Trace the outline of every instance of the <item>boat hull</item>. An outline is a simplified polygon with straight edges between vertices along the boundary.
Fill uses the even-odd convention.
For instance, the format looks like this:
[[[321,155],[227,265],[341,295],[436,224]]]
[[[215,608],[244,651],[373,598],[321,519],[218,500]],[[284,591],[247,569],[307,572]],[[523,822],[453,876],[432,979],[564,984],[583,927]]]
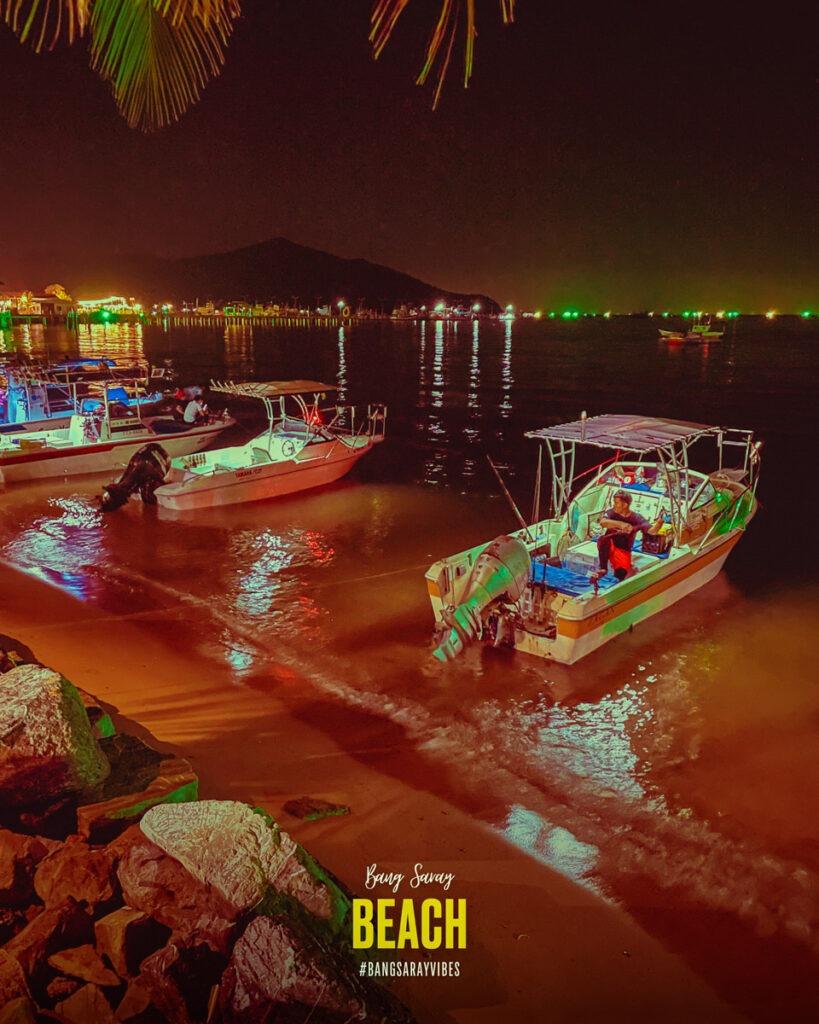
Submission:
[[[566,595],[533,585],[522,601],[514,601],[516,611],[494,635],[486,633],[483,626],[470,631],[472,637],[482,636],[483,641],[567,665],[573,664],[639,623],[668,608],[699,589],[717,576],[753,514],[754,508],[744,518],[742,524],[712,538],[700,548],[696,543],[676,547],[665,557],[635,553],[634,560],[637,571],[622,582],[603,584],[596,590],[591,576],[587,574],[585,585]],[[452,620],[451,609],[465,599],[456,581],[467,578],[467,567],[477,561],[485,546],[479,546],[432,566],[426,575],[428,592],[436,620],[444,636],[449,635]],[[597,558],[586,552],[587,565],[576,565],[574,571],[581,578],[596,566]],[[510,536],[528,544],[532,543],[525,530],[520,530]],[[542,543],[550,534],[536,533],[534,544]],[[537,607],[538,595],[548,595],[545,606]],[[547,607],[551,600],[557,601],[552,611]],[[549,523],[543,525],[548,532]]]
[[[311,445],[303,450],[303,458],[220,469],[209,475],[191,475],[179,481],[172,481],[156,489],[155,496],[161,507],[173,510],[184,511],[272,499],[333,483],[347,474],[380,438],[375,438],[353,447],[337,442]]]
[[[646,569],[577,609],[570,607],[581,602],[570,602],[562,614],[557,615],[555,638],[548,638],[520,629],[514,631],[514,649],[565,664],[573,664],[639,623],[665,610],[702,587],[718,575],[742,531],[737,530],[702,552],[682,552],[675,558]]]
[[[221,422],[174,434],[161,434],[145,431],[125,437],[92,444],[61,448],[42,447],[18,452],[0,454],[0,476],[5,483],[13,483],[78,475],[121,471],[126,468],[131,458],[142,446],[151,441],[161,444],[171,458],[200,451],[212,442],[229,424]]]

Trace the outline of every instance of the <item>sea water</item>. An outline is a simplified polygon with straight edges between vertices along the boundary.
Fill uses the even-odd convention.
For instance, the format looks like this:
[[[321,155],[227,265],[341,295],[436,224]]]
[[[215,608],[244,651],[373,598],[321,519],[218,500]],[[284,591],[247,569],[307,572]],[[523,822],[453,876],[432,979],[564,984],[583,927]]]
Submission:
[[[172,359],[183,383],[304,378],[324,381],[363,413],[369,400],[388,404],[387,439],[337,485],[278,501],[181,514],[138,503],[103,518],[98,508],[99,477],[8,487],[0,505],[0,556],[117,615],[183,607],[187,644],[231,670],[230,712],[252,714],[267,685],[270,656],[307,683],[325,728],[360,713],[434,766],[442,785],[509,841],[624,907],[755,1019],[766,1020],[765,1005],[785,985],[798,1007],[815,998],[819,902],[819,690],[815,683],[819,594],[813,501],[819,408],[816,397],[819,320],[744,318],[730,324],[720,343],[673,347],[658,340],[656,319],[618,318],[577,321],[364,323],[338,328],[83,328],[78,335],[60,329],[20,328],[5,336],[7,347],[48,356],[111,353],[120,358]],[[492,457],[523,517],[529,517],[537,448],[524,431],[576,418],[582,413],[627,412],[754,429],[763,441],[759,512],[715,582],[570,668],[473,646],[455,663],[442,665],[431,658],[433,624],[423,576],[431,562],[519,526],[486,461]],[[258,408],[239,408],[241,440],[264,424]]]

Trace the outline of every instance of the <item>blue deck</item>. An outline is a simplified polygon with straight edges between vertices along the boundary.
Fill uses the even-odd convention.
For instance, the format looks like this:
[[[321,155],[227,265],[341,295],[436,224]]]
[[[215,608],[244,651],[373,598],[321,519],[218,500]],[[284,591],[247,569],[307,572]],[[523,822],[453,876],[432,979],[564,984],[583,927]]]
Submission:
[[[530,578],[533,583],[543,584],[556,591],[576,597],[584,594],[594,587],[590,577],[591,568],[579,572],[565,566],[555,566],[534,560],[530,569]],[[643,551],[643,536],[638,536],[632,551],[661,560],[668,558],[668,551],[658,553],[651,551]],[[604,591],[616,585],[620,581],[610,572],[598,580],[598,591]]]
[[[548,565],[533,561],[530,572],[530,578],[534,583],[543,584],[556,591],[574,596],[579,596],[591,590],[593,586],[588,573],[579,573],[563,567]],[[598,590],[605,590],[615,585],[619,582],[613,574],[609,573],[598,581]]]

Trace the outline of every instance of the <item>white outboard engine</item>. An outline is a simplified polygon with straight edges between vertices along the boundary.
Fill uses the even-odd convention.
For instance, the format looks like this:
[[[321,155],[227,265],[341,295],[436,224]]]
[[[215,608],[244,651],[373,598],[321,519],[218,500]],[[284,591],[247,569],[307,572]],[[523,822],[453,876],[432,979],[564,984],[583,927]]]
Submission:
[[[503,535],[491,542],[476,559],[459,605],[445,608],[442,614],[443,637],[433,653],[436,658],[442,661],[454,659],[462,651],[469,640],[480,637],[483,632],[483,615],[488,607],[499,601],[517,602],[523,592],[529,577],[531,561],[526,545],[517,538]]]

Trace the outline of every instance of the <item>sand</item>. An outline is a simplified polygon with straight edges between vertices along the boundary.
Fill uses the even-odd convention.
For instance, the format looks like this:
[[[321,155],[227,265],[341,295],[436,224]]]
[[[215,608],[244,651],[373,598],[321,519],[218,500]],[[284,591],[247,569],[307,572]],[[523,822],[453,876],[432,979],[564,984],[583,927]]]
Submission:
[[[189,757],[199,777],[201,798],[236,799],[263,807],[357,895],[391,897],[387,888],[365,891],[367,866],[412,876],[416,862],[425,870],[456,875],[448,892],[432,886],[411,892],[406,878],[398,896],[466,898],[468,916],[467,949],[429,952],[428,961],[459,961],[459,977],[401,979],[393,988],[411,1007],[421,1023],[505,1024],[509,1022],[726,1022],[746,1019],[727,1005],[680,958],[664,948],[622,911],[522,853],[482,822],[475,820],[435,771],[379,723],[309,699],[300,700],[299,680],[271,657],[262,682],[251,689],[235,687],[227,667],[182,649],[175,642],[175,619],[191,615],[190,606],[157,615],[109,615],[36,578],[0,562],[0,631],[28,645],[39,660],[59,671],[128,722],[128,729],[148,738],[155,747]],[[288,800],[306,795],[350,806],[352,814],[309,822],[290,817],[282,808]]]

